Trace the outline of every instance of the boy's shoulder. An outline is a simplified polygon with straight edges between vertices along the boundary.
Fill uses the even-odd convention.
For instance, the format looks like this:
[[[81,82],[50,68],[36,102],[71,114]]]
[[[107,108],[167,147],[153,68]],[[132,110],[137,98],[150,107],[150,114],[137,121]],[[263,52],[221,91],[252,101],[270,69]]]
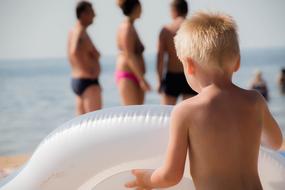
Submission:
[[[204,96],[197,95],[193,97],[188,99],[181,102],[175,106],[172,112],[172,117],[174,117],[178,120],[183,121],[188,121],[197,117],[201,114],[207,109],[204,108],[208,108],[210,104],[216,105],[216,104],[212,102],[211,98],[205,98],[205,96]],[[241,99],[243,103],[243,105],[247,104],[246,105],[254,107],[259,109],[263,109],[261,108],[266,105],[266,101],[264,98],[258,91],[254,90],[249,90],[241,88],[237,88],[235,92],[232,93],[236,93],[235,94],[230,101],[233,101],[240,102]],[[235,98],[237,98],[240,100],[235,100]]]
[[[237,86],[227,94],[228,97],[221,100],[223,104],[234,105],[243,109],[245,109],[259,112],[263,110],[267,105],[267,102],[263,96],[257,90],[251,89],[245,89]]]
[[[199,112],[199,108],[200,104],[196,97],[191,97],[193,98],[190,98],[181,102],[174,106],[174,108],[172,112],[171,117],[175,119],[178,122],[184,122],[191,121],[194,116],[195,118],[195,112]]]
[[[241,96],[242,94],[241,98],[247,99],[249,101],[253,103],[256,103],[261,104],[265,102],[266,102],[266,101],[262,95],[256,90],[252,89],[246,89],[240,88]]]

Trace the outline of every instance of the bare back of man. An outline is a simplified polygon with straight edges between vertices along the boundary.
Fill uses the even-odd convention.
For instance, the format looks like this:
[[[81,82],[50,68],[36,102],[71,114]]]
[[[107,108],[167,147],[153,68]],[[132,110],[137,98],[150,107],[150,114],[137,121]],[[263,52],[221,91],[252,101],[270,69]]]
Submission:
[[[226,190],[230,189],[233,190],[261,190],[262,188],[260,180],[258,176],[257,165],[260,141],[261,140],[262,122],[262,98],[256,92],[244,90],[234,86],[222,91],[220,89],[213,87],[195,97],[188,100],[184,103],[185,108],[191,107],[189,115],[191,115],[190,121],[191,125],[188,130],[189,136],[189,154],[191,174],[197,189]]]
[[[183,68],[182,64],[178,58],[176,52],[174,42],[174,37],[180,26],[184,20],[184,17],[177,17],[173,22],[163,27],[160,33],[158,47],[158,51],[157,62],[159,79],[160,83],[163,80],[165,84],[159,84],[159,91],[166,91],[162,95],[162,101],[161,99],[162,104],[169,104],[173,105],[176,104],[178,98],[174,91],[172,95],[171,84],[175,83],[175,79],[178,78],[184,82],[187,93],[183,93],[183,100],[184,100],[197,94],[193,91],[191,89],[184,78]],[[165,70],[166,74],[165,79],[163,79],[163,70]],[[162,85],[166,86],[166,90],[161,90]],[[167,58],[164,62],[165,55],[167,55]],[[170,85],[169,88],[165,85]]]
[[[70,33],[68,43],[68,52],[70,63],[72,70],[72,83],[73,89],[77,96],[76,97],[77,113],[78,115],[82,114],[99,109],[102,107],[101,89],[99,84],[98,79],[100,73],[100,69],[99,60],[100,55],[99,53],[93,44],[85,29],[78,24],[74,28]]]
[[[168,58],[166,62],[166,67],[167,71],[174,72],[183,72],[183,67],[180,61],[177,56],[174,43],[174,37],[180,26],[184,20],[184,18],[180,17],[178,17],[171,23],[167,25],[161,30],[160,37],[160,45],[161,45],[163,50],[168,56]]]

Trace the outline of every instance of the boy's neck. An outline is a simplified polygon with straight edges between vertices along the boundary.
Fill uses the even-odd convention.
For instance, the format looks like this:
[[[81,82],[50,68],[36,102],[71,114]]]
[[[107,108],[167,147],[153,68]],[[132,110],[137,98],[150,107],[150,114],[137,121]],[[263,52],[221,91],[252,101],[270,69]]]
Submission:
[[[202,90],[210,87],[213,86],[217,87],[221,89],[226,89],[232,86],[233,86],[232,79],[232,72],[231,74],[227,73],[220,73],[216,72],[218,73],[209,73],[203,77],[200,78],[199,83],[201,91],[204,91]]]

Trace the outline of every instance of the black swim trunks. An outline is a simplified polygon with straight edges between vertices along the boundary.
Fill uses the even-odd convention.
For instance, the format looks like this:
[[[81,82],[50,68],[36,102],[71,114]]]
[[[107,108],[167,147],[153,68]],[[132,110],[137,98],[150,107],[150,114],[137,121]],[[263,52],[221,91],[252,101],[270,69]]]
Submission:
[[[175,97],[177,97],[182,94],[185,95],[193,95],[191,96],[197,95],[197,91],[196,93],[189,85],[185,77],[184,73],[176,73],[168,72],[165,76],[161,83],[160,89],[159,90],[167,95]]]
[[[76,95],[81,96],[86,89],[90,86],[92,85],[96,85],[100,86],[98,79],[94,79],[78,78],[73,78],[71,82],[71,85],[73,90]]]

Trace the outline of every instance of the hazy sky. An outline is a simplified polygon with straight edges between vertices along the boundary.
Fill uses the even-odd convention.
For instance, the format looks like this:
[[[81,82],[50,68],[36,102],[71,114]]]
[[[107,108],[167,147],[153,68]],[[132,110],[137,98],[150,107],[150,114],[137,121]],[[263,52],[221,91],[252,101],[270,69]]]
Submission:
[[[66,52],[67,36],[69,29],[75,24],[75,7],[77,0],[0,0],[0,59],[44,58],[57,57],[66,57]],[[206,10],[226,12],[232,15],[238,23],[239,29],[241,48],[281,47],[285,47],[285,11],[285,0],[190,0],[190,14],[197,10]],[[95,44],[103,55],[115,54],[117,50],[115,42],[115,38],[118,25],[123,18],[123,16],[116,4],[116,0],[92,0],[93,5],[97,14],[94,24],[90,27],[88,31]],[[141,19],[135,24],[142,40],[146,47],[146,53],[154,53],[156,49],[157,38],[159,31],[164,24],[170,22],[169,5],[170,0],[141,0],[143,8],[143,13]]]

